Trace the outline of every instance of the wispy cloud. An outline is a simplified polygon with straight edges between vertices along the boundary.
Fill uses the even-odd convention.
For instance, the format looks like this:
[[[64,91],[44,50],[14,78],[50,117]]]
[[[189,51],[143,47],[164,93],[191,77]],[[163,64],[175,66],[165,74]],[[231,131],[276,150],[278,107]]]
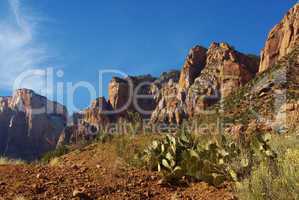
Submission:
[[[0,21],[0,89],[11,90],[15,80],[19,75],[25,71],[43,67],[46,67],[49,56],[47,50],[41,44],[39,38],[38,40],[39,19],[27,13],[25,7],[22,3],[27,1],[12,0],[8,0],[10,17]],[[45,87],[45,81],[40,77],[32,77],[24,80],[24,81],[20,87],[24,87],[36,90],[40,93],[50,90]]]

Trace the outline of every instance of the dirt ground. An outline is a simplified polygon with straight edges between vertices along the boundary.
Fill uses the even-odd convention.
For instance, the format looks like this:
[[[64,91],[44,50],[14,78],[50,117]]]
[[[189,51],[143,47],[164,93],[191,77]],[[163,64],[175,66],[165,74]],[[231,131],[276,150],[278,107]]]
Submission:
[[[134,169],[125,164],[125,162],[118,158],[114,150],[105,145],[100,146],[96,144],[71,153],[53,161],[50,165],[33,164],[29,165],[6,165],[0,166],[0,200],[8,200],[12,199],[23,200],[52,199],[62,200],[77,199],[117,199],[121,200],[125,199],[132,200],[154,199],[158,200],[167,199],[171,200],[182,199],[207,200],[224,200],[235,199],[228,186],[223,186],[223,188],[216,188],[209,186],[205,183],[195,183],[187,185],[173,186],[161,184],[161,179],[157,173],[151,172],[141,169]]]

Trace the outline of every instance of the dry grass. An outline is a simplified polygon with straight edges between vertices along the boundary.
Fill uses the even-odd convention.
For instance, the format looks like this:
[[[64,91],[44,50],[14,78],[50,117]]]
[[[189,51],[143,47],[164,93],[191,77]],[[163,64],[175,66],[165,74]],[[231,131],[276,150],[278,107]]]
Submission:
[[[18,159],[11,159],[3,157],[0,157],[0,165],[21,165],[26,164],[26,162]]]
[[[273,200],[278,200],[282,199],[287,200],[294,200],[299,198],[299,143],[298,139],[293,136],[279,136],[272,141],[273,147],[278,155],[278,160],[275,175],[271,170],[271,166],[268,162],[263,162],[254,168],[249,178],[238,184],[238,191],[240,199],[249,200],[253,200],[257,199],[264,200],[272,199]]]
[[[57,157],[52,159],[51,159],[49,163],[49,166],[53,167],[58,166],[59,166],[60,162],[59,158]]]
[[[16,196],[14,200],[27,200],[25,197],[21,196]]]

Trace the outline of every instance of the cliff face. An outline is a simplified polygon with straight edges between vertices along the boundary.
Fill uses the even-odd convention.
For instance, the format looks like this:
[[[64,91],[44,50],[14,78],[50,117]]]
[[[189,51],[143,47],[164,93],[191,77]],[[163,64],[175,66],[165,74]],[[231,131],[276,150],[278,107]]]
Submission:
[[[263,73],[258,75],[251,81],[220,104],[215,105],[214,109],[221,109],[223,114],[222,119],[225,121],[237,126],[227,130],[228,134],[232,130],[236,128],[237,135],[244,134],[245,130],[248,129],[252,132],[262,131],[284,133],[289,132],[293,134],[298,130],[299,122],[299,96],[298,92],[299,76],[299,45],[293,51],[285,56],[272,66],[271,70],[267,70]],[[236,127],[239,127],[243,127],[243,131]],[[234,134],[234,130],[230,133]]]
[[[152,122],[160,122],[181,123],[183,119],[199,114],[208,107],[219,101],[221,97],[225,97],[229,95],[238,88],[246,83],[255,75],[258,70],[258,59],[248,56],[236,51],[232,47],[225,43],[212,43],[207,52],[203,47],[197,46],[191,49],[192,53],[187,56],[183,69],[182,69],[179,83],[171,82],[163,87],[160,91],[161,94],[158,105],[152,115]],[[197,63],[197,65],[190,67],[190,63]],[[189,60],[195,58],[196,62]]]
[[[6,142],[8,138],[8,130],[10,122],[10,120],[12,116],[12,110],[8,107],[10,100],[11,102],[11,97],[0,97],[0,135],[0,153],[3,153],[5,148],[6,148]]]
[[[254,77],[258,69],[258,59],[247,56],[235,50],[229,45],[225,43],[212,43],[207,53],[207,58],[205,67],[201,73],[195,80],[194,84],[189,88],[186,101],[188,109],[189,116],[192,116],[198,114],[221,99],[226,97],[233,93],[240,87],[245,84]]]
[[[60,133],[66,124],[67,113],[65,107],[57,103],[47,100],[46,98],[36,94],[32,90],[21,89],[16,91],[12,97],[4,97],[0,98],[0,154],[10,157],[31,160],[37,158],[47,151],[54,149],[58,140]]]
[[[113,109],[118,117],[122,117],[126,118],[128,112],[135,112],[139,113],[144,117],[149,117],[151,111],[155,108],[156,104],[154,98],[142,98],[137,96],[146,95],[152,95],[152,88],[151,90],[152,85],[157,79],[149,75],[144,76],[130,76],[124,79],[115,77],[110,81],[109,88],[109,101]]]
[[[199,46],[195,46],[195,47],[190,49],[189,53],[186,58],[185,63],[181,72],[179,82],[179,87],[181,91],[188,89],[193,83],[195,79],[200,73],[203,68],[204,68],[206,61],[206,56],[207,49],[203,47]]]
[[[113,109],[119,109],[123,107],[128,101],[130,92],[132,93],[133,91],[128,90],[130,89],[129,84],[127,80],[116,77],[113,77],[109,84],[109,90],[108,88],[109,97],[109,101]]]
[[[263,72],[274,64],[283,57],[292,51],[299,43],[299,2],[293,8],[289,10],[280,23],[275,26],[270,32],[264,48],[261,53],[261,60],[260,65],[259,72]]]
[[[93,101],[91,107],[83,111],[83,119],[88,122],[92,124],[97,124],[108,123],[113,121],[113,116],[108,113],[109,112],[113,110],[112,106],[108,103],[104,97],[101,97]]]

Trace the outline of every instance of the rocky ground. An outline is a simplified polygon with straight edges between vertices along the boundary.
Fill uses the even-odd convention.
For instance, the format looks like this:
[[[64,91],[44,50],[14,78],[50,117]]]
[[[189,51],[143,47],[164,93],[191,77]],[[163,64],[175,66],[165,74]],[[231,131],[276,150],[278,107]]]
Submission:
[[[117,157],[116,152],[107,145],[98,145],[96,144],[80,150],[75,151],[63,157],[58,160],[54,160],[50,165],[28,165],[10,166],[6,165],[0,166],[0,199],[83,199],[203,199],[219,199],[223,200],[228,199],[235,199],[231,190],[227,185],[220,188],[215,188],[203,183],[183,184],[178,186],[162,185],[158,174],[145,170],[128,167],[122,160]]]

